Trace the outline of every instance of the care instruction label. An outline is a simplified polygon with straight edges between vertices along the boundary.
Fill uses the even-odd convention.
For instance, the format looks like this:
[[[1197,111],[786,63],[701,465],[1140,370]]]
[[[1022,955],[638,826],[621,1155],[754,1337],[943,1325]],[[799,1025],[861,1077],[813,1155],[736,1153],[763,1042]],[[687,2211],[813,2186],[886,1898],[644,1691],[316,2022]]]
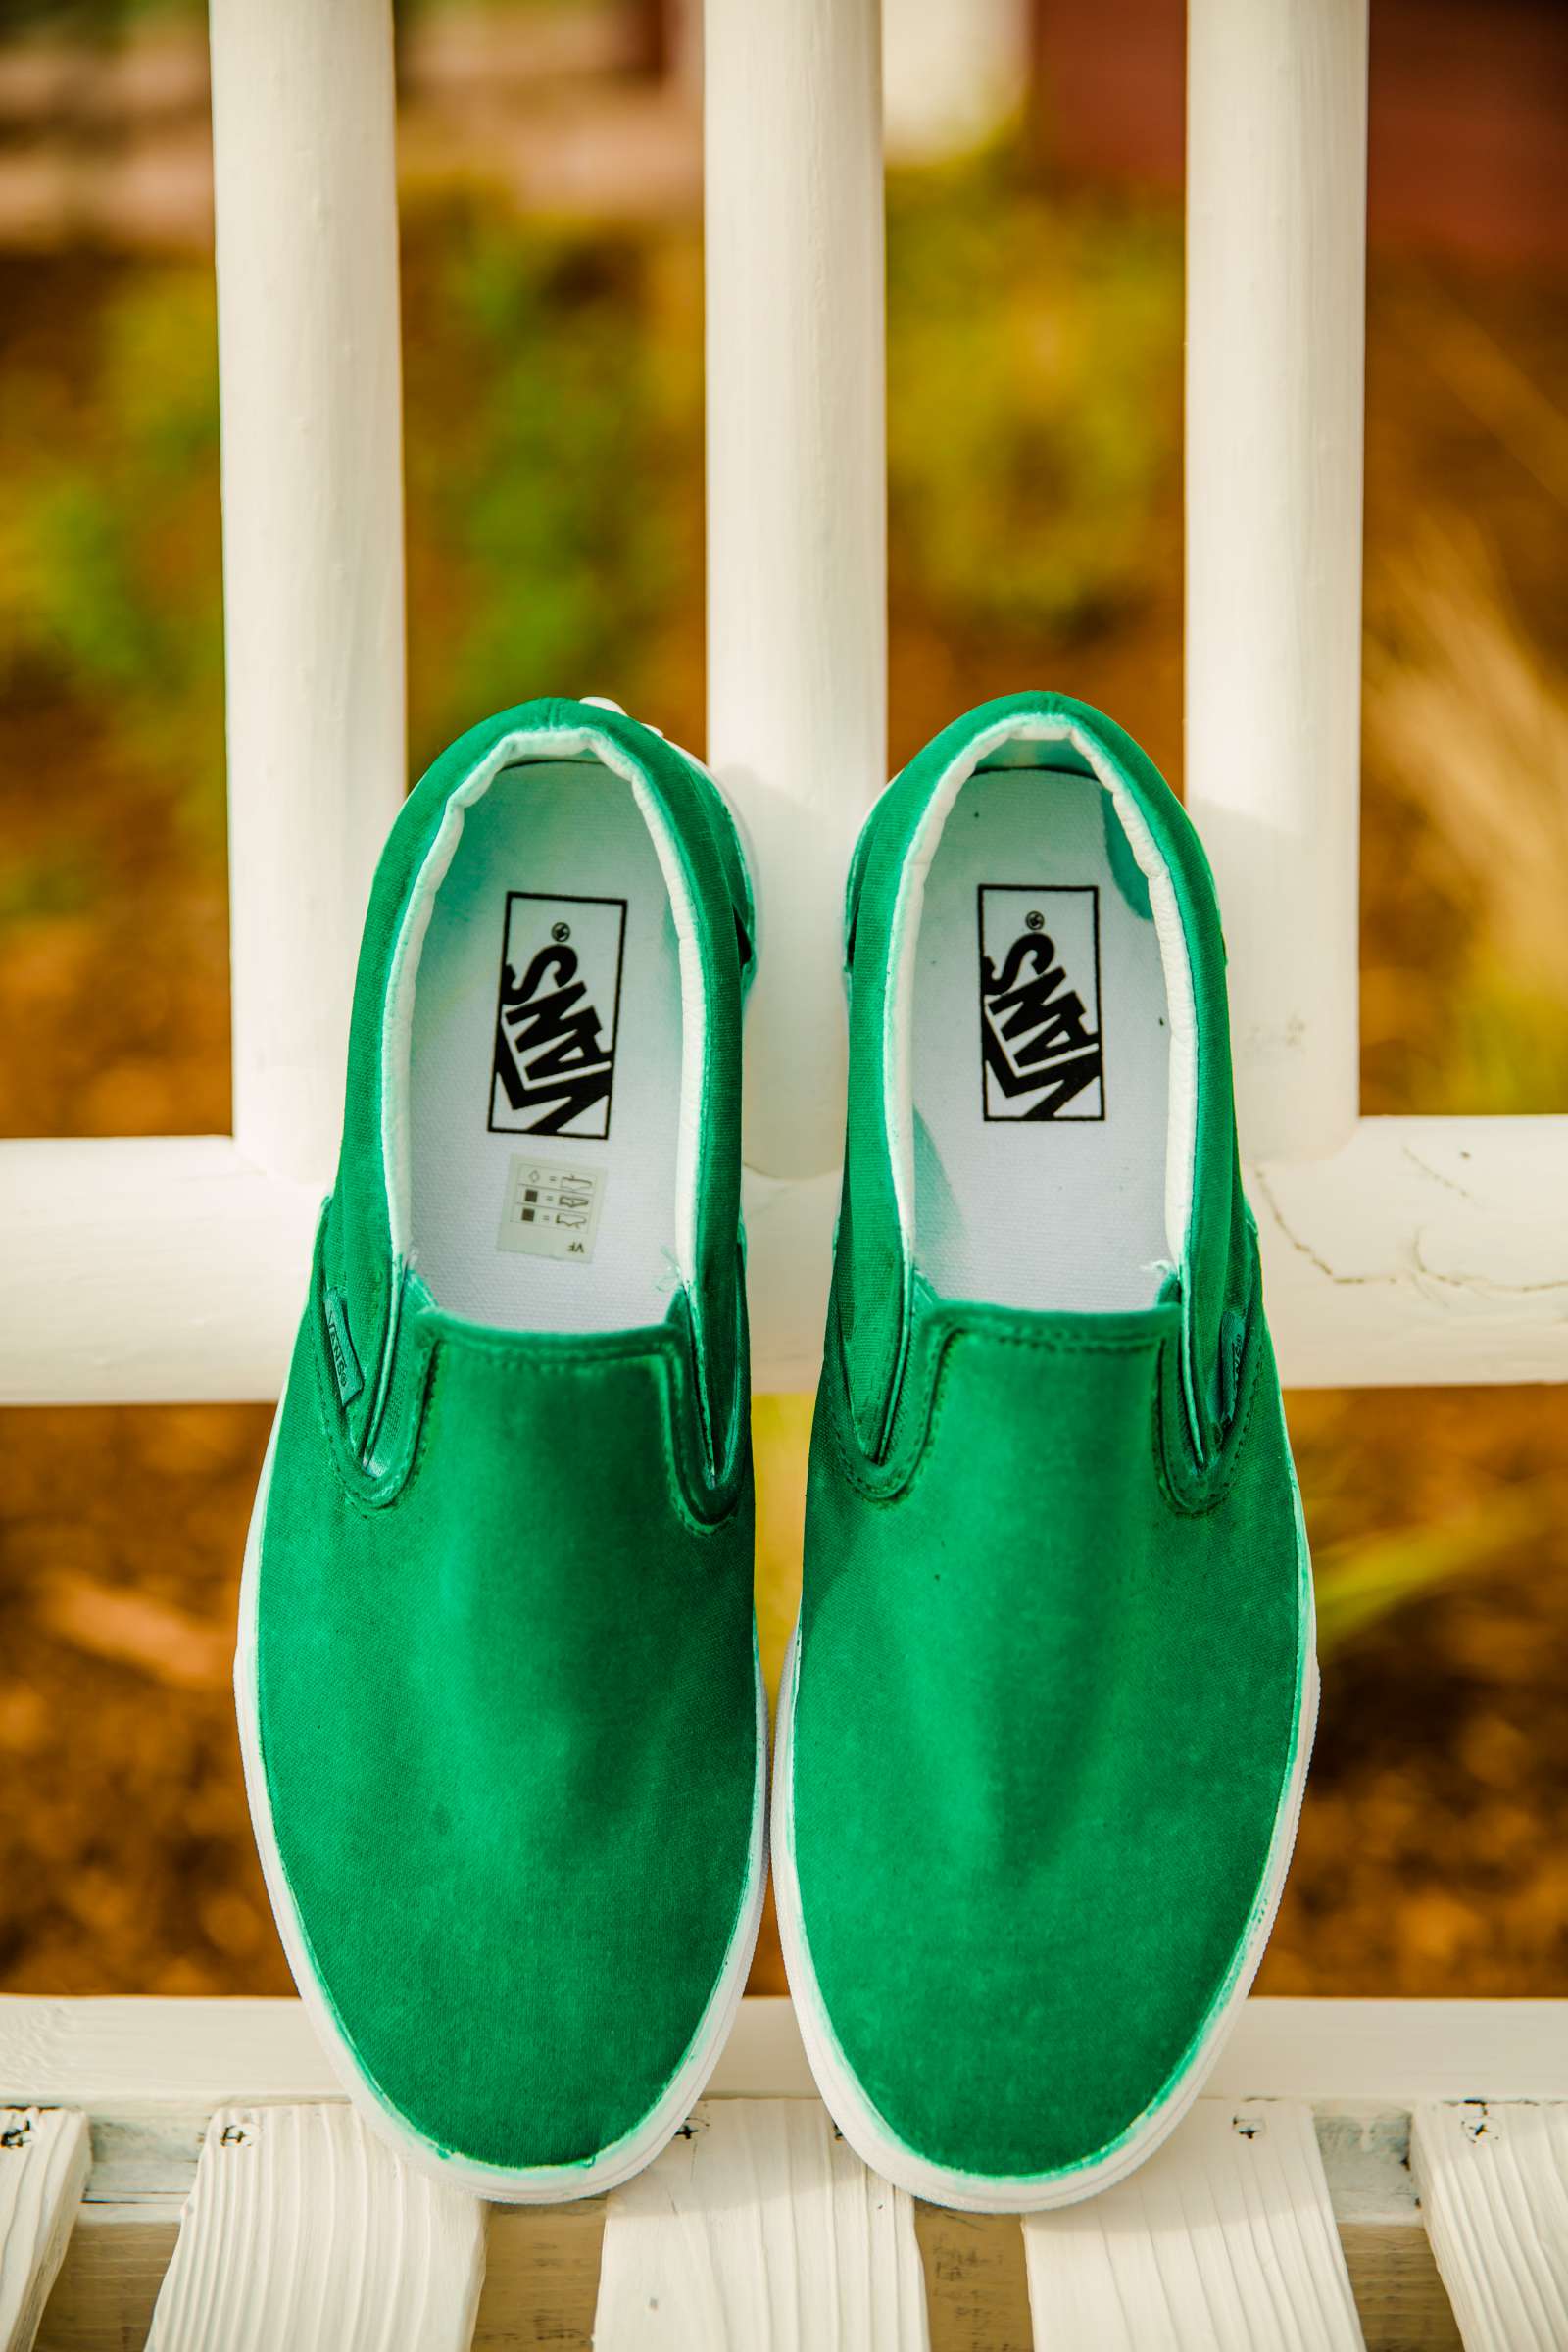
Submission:
[[[548,1163],[522,1155],[514,1155],[510,1163],[506,1200],[497,1245],[500,1250],[587,1263],[592,1258],[607,1176],[603,1169]]]

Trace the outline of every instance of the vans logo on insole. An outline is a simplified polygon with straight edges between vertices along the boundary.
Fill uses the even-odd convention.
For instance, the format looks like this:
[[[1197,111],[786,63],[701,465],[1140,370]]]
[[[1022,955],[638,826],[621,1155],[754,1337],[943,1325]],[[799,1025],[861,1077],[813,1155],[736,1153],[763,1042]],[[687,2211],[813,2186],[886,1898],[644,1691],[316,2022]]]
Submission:
[[[610,1131],[626,907],[625,900],[553,896],[513,890],[507,897],[488,1124],[491,1131],[605,1138]]]
[[[1102,1120],[1105,1115],[1101,1005],[1098,887],[1094,886],[981,886],[978,895],[983,1115],[986,1121]]]

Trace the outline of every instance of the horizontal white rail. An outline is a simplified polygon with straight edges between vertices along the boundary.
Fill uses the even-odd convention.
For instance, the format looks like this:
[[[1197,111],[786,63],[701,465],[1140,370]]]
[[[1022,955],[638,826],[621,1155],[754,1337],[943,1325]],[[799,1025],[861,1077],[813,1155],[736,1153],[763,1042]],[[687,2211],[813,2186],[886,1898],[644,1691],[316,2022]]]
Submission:
[[[1246,2002],[1205,2088],[1208,2096],[1404,2105],[1484,2095],[1501,2099],[1568,2099],[1568,2001],[1252,1998]],[[211,2108],[233,2097],[306,2102],[344,2095],[300,2002],[294,1999],[57,1998],[0,1995],[0,2103],[80,2106],[111,2117],[148,2107]],[[751,1995],[743,2001],[707,2093],[708,2097],[812,2097],[818,2096],[789,1998]]]
[[[1305,1386],[1439,1385],[1568,1379],[1568,1119],[1558,1117],[1364,1118],[1333,1158],[1251,1168],[1247,1175],[1262,1240],[1267,1305],[1287,1384]]]
[[[0,1400],[16,1403],[241,1399],[270,1396],[279,1390],[299,1313],[320,1193],[269,1174],[244,1157],[231,1138],[158,1138],[112,1141],[11,1142],[0,1147],[0,1216],[15,1246],[7,1271],[8,1299],[0,1336]]]
[[[1288,1386],[1414,1385],[1568,1379],[1568,1117],[1363,1119],[1334,1158],[1250,1169],[1248,1179],[1262,1237],[1267,1303]],[[0,1231],[28,1238],[10,1269],[0,1362],[0,1402],[261,1398],[277,1394],[299,1311],[320,1190],[267,1176],[224,1138],[0,1144]],[[746,1200],[759,1387],[789,1392],[809,1391],[818,1371],[837,1180],[833,1173],[806,1184],[748,1177]]]

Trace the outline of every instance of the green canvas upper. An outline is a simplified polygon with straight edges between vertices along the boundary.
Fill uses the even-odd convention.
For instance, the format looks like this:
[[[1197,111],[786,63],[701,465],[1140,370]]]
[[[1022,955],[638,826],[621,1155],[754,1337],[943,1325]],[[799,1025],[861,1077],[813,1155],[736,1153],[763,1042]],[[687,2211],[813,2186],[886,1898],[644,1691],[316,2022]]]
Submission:
[[[1254,1964],[1301,1745],[1311,1617],[1297,1496],[1236,1151],[1221,932],[1207,864],[1185,813],[1137,746],[1100,714],[1063,698],[1030,694],[984,706],[937,738],[881,797],[859,839],[849,891],[850,1104],[843,1204],[810,1466],[788,1808],[798,1923],[808,1963],[795,1984],[889,2143],[946,2174],[1028,2187],[1093,2167],[1182,2090],[1239,1973]],[[1149,1307],[1112,1313],[1037,1311],[937,1295],[900,1219],[888,1069],[901,882],[933,797],[957,760],[1043,722],[1061,739],[1038,747],[1040,792],[1061,777],[1112,776],[1167,876],[1192,982],[1192,1173],[1185,1228]]]
[[[464,737],[425,775],[396,821],[372,888],[355,997],[344,1139],[276,1434],[256,1573],[255,1681],[265,1806],[307,1969],[375,2103],[430,2148],[502,2170],[582,2165],[637,2129],[674,2079],[741,1941],[758,1829],[759,1740],[752,1612],[753,1508],[739,1218],[740,1033],[752,922],[748,887],[729,818],[711,784],[683,755],[616,711],[551,701],[509,710]],[[674,843],[692,906],[705,1024],[695,1127],[695,1263],[660,1324],[584,1333],[489,1328],[442,1310],[393,1245],[392,1182],[383,1156],[385,1012],[411,893],[456,794],[512,735],[602,746],[633,766]]]

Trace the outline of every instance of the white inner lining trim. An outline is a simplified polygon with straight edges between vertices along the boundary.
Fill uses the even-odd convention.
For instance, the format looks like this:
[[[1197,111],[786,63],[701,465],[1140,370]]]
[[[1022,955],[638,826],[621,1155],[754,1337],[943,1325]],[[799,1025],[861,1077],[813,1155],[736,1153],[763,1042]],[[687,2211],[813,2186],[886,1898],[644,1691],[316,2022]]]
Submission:
[[[947,768],[927,805],[903,866],[892,924],[893,984],[885,999],[882,1083],[891,1110],[891,1159],[905,1271],[913,1264],[915,1231],[913,1034],[914,955],[927,878],[945,824],[963,786],[991,754],[1008,742],[1064,743],[1078,753],[1109,795],[1136,862],[1147,880],[1164,975],[1170,1019],[1170,1079],[1163,1216],[1170,1260],[1186,1277],[1196,1152],[1197,1059],[1195,993],[1185,932],[1171,878],[1141,810],[1086,729],[1065,718],[1022,715],[1001,719],[973,739]]]
[[[587,725],[515,731],[502,738],[481,762],[450,795],[434,839],[412,883],[391,958],[381,1036],[380,1134],[394,1265],[405,1266],[411,1252],[410,1067],[414,1007],[418,968],[436,896],[459,847],[466,809],[480,800],[503,770],[532,760],[564,760],[587,754],[629,785],[654,846],[672,910],[678,949],[682,1017],[681,1091],[675,1176],[676,1254],[679,1277],[688,1288],[695,1279],[697,1129],[706,1048],[706,1013],[695,906],[673,836],[656,798],[634,760],[609,736]]]

